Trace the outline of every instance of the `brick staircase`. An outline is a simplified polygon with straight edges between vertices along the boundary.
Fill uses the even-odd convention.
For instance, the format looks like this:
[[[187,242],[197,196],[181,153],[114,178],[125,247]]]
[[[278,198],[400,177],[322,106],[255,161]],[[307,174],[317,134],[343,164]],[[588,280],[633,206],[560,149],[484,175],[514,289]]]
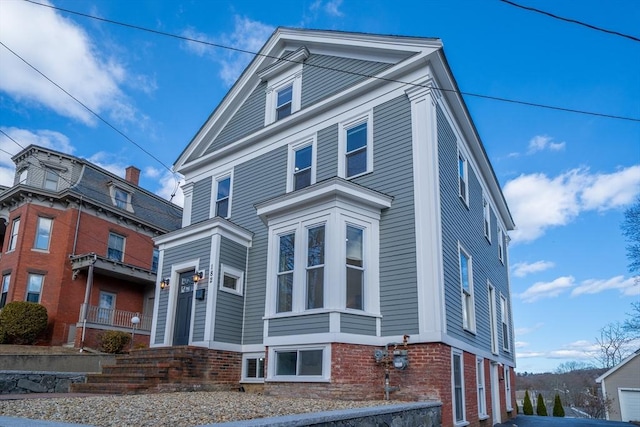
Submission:
[[[79,393],[114,394],[136,394],[181,391],[207,391],[238,390],[241,373],[241,354],[190,346],[168,347],[133,350],[127,355],[117,355],[115,365],[103,365],[101,373],[87,374],[87,382],[71,384],[70,392]]]

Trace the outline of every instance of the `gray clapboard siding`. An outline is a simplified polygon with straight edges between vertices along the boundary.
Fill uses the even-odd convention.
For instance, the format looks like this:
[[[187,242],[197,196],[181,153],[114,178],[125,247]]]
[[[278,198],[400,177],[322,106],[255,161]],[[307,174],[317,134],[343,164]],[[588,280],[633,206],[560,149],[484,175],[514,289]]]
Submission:
[[[262,128],[265,120],[266,90],[266,81],[258,84],[246,100],[204,152],[205,155],[215,151]]]
[[[313,104],[342,91],[366,79],[370,75],[375,75],[392,66],[392,64],[341,57],[313,54],[304,62],[302,77],[301,108],[306,108]]]
[[[207,177],[195,183],[193,189],[191,220],[192,224],[209,219],[210,212],[210,208],[212,201],[212,177]]]
[[[243,344],[255,344],[262,343],[264,323],[266,282],[268,238],[268,229],[257,215],[254,207],[255,203],[286,193],[287,157],[287,147],[281,147],[260,157],[238,165],[234,171],[234,209],[232,221],[237,224],[254,233],[252,247],[249,252],[249,263],[245,279],[245,321],[243,333]]]
[[[217,341],[237,344],[241,344],[244,297],[221,290],[220,276],[215,281],[216,285],[213,290],[217,290],[216,317],[215,321],[214,340]],[[220,263],[244,271],[246,266],[247,249],[242,245],[223,237],[220,244]]]
[[[338,137],[338,125],[336,124],[317,132],[317,148],[316,183],[337,176]]]
[[[458,177],[457,141],[451,127],[440,108],[437,113],[441,203],[443,258],[447,331],[451,335],[469,344],[474,345],[489,351],[491,338],[488,298],[488,279],[496,289],[496,293],[505,292],[508,286],[507,268],[498,259],[496,218],[492,213],[491,224],[492,239],[490,243],[484,236],[483,219],[482,188],[478,177],[469,162],[468,173],[469,207],[459,198]],[[462,301],[459,268],[458,241],[472,258],[472,278],[474,297],[476,330],[475,334],[465,331],[462,325]],[[498,305],[498,320],[500,315]]]
[[[269,320],[269,329],[268,333],[270,337],[279,336],[296,335],[316,333],[325,333],[329,332],[329,313],[321,313],[319,314],[291,317],[279,318]]]
[[[372,317],[356,315],[355,314],[341,313],[340,324],[341,333],[348,333],[362,335],[367,335],[376,336],[376,319]]]
[[[413,334],[418,332],[417,278],[416,267],[415,222],[413,184],[411,115],[411,107],[408,98],[404,95],[373,108],[373,139],[374,161],[373,173],[352,180],[357,183],[395,197],[390,209],[383,211],[380,224],[380,302],[382,316],[382,335]]]
[[[189,243],[164,250],[164,255],[162,269],[162,277],[170,277],[172,265],[176,263],[180,263],[198,258],[200,259],[199,268],[208,270],[210,261],[211,245],[211,238],[204,238]],[[160,291],[158,317],[155,339],[155,343],[158,344],[164,343],[165,326],[167,315],[169,290]],[[193,307],[195,311],[195,321],[193,329],[193,334],[194,340],[200,340],[204,339],[204,327],[206,311],[206,304],[197,300]]]

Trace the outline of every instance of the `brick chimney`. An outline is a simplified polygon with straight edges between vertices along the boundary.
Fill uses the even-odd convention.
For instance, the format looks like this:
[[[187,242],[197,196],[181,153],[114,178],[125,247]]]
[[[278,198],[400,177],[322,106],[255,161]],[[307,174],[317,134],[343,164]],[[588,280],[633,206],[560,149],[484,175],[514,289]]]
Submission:
[[[126,168],[126,173],[125,177],[126,181],[136,186],[140,185],[139,184],[140,170],[134,166],[130,166]]]

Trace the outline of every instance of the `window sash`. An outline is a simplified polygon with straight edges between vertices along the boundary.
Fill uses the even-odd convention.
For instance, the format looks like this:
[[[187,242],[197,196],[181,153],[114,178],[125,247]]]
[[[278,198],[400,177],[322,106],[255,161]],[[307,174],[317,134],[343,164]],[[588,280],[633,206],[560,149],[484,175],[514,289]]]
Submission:
[[[17,245],[18,236],[20,225],[20,218],[17,218],[13,220],[9,246],[8,251],[15,250],[15,249]]]
[[[461,284],[463,292],[470,293],[470,286],[469,263],[469,257],[464,253],[460,250],[460,274]]]
[[[364,310],[364,290],[365,286],[364,279],[364,265],[363,261],[364,255],[364,230],[360,228],[349,225],[346,226],[346,257],[345,261],[346,267],[346,307],[351,309]]]
[[[230,195],[231,181],[231,177],[227,177],[217,181],[217,188],[216,203],[215,216],[226,218],[229,216],[229,205]]]
[[[159,261],[159,250],[156,248],[153,249],[151,268],[151,271],[156,272],[157,272]]]
[[[504,257],[504,235],[503,231],[499,227],[498,232],[498,257],[500,261],[503,261]]]
[[[114,233],[110,233],[108,243],[107,258],[121,262],[123,261],[124,248],[124,244],[125,238]]]
[[[129,193],[121,189],[117,188],[115,190],[114,198],[116,207],[123,209],[126,209],[128,204],[129,197]]]
[[[2,279],[2,287],[0,295],[0,308],[2,308],[6,305],[6,301],[8,296],[8,292],[9,288],[11,275],[9,273],[8,275],[4,275]]]
[[[484,227],[484,234],[490,241],[490,208],[488,203],[486,199],[483,199],[483,203]]]
[[[277,295],[276,312],[290,312],[293,308],[293,284],[295,264],[295,233],[290,233],[279,237],[279,257],[277,279]]]
[[[466,163],[466,159],[459,154],[458,159],[459,184],[459,193],[461,198],[466,202],[467,192],[467,180]]]
[[[323,224],[322,226],[314,227],[307,230],[308,239],[307,250],[306,285],[307,297],[306,309],[322,308],[324,305],[324,274],[325,252],[325,228]]]
[[[484,359],[477,359],[476,365],[477,373],[477,383],[478,405],[478,412],[481,417],[487,414],[486,399],[486,391],[484,368]]]
[[[50,241],[53,220],[50,218],[39,217],[37,223],[36,238],[35,236],[34,248],[42,250],[48,250]]]
[[[58,174],[55,171],[48,169],[45,170],[44,187],[46,189],[56,191],[58,186],[59,178]]]
[[[295,150],[294,155],[294,169],[293,173],[294,185],[294,191],[311,185],[312,159],[313,151],[313,147],[310,145],[305,147]]]
[[[361,174],[367,171],[367,163],[368,123],[365,122],[346,130],[346,176],[349,177]]]
[[[464,397],[463,394],[462,371],[462,356],[459,354],[453,354],[453,371],[454,393],[454,414],[456,422],[464,421],[464,410],[463,401]]]
[[[503,348],[508,351],[510,347],[509,339],[508,322],[507,307],[507,303],[505,298],[501,296],[501,320],[502,326],[503,344]]]
[[[324,351],[321,349],[310,349],[312,350],[275,351],[276,359],[276,376],[316,376],[321,377],[323,374],[323,365]]]
[[[289,85],[284,88],[278,91],[277,90],[276,113],[276,120],[279,120],[291,115],[292,111],[293,91],[293,85]]]
[[[29,274],[28,279],[27,293],[26,297],[26,301],[38,303],[40,299],[40,295],[42,291],[42,288],[44,277],[43,275],[35,274]]]
[[[246,378],[260,379],[264,378],[264,363],[265,359],[262,357],[257,358],[246,358]]]

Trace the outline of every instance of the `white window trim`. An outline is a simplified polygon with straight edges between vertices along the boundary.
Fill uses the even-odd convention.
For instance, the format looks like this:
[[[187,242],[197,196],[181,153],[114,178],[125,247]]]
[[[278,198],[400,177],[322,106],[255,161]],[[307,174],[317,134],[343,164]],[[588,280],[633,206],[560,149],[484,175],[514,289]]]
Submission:
[[[500,305],[501,312],[500,325],[501,335],[503,339],[503,350],[507,352],[511,352],[510,334],[509,315],[509,308],[507,298],[502,294],[500,294],[501,307]],[[506,324],[506,340],[505,338],[504,327]]]
[[[462,427],[468,425],[469,423],[466,416],[465,377],[464,373],[465,369],[463,351],[453,348],[452,347],[451,362],[451,385],[452,397],[451,401],[452,405],[452,409],[453,425],[457,427]],[[460,357],[460,364],[461,368],[460,373],[461,378],[460,378],[462,394],[462,421],[456,421],[456,411],[455,388],[455,382],[454,359],[455,355]]]
[[[373,111],[371,110],[365,113],[341,122],[339,123],[338,148],[339,152],[338,161],[338,176],[347,179],[352,179],[363,175],[373,171]],[[366,170],[362,173],[347,177],[346,166],[347,130],[367,122],[366,166]]]
[[[109,191],[112,203],[114,207],[118,207],[116,199],[116,189],[121,191],[127,194],[126,206],[125,210],[133,213],[134,211],[132,204],[132,191],[121,186],[111,183],[109,186]]]
[[[490,323],[489,325],[490,329],[491,341],[491,349],[493,354],[498,354],[499,352],[498,324],[496,294],[495,288],[488,280],[488,295]]]
[[[483,194],[483,225],[484,235],[487,240],[491,243],[491,206],[487,197]]]
[[[504,233],[501,227],[499,225],[498,228],[498,236],[497,234],[498,242],[498,259],[502,262],[500,263],[504,264]]]
[[[462,247],[459,242],[458,247],[459,274],[462,310],[467,310],[467,296],[463,286],[462,269],[460,262],[461,254],[467,255],[468,263],[469,297],[470,301],[467,314],[468,320],[468,325],[464,325],[464,314],[462,320],[464,329],[475,334],[476,329],[475,308],[475,301],[473,281],[473,264],[471,255],[465,250]]]
[[[465,206],[469,207],[469,163],[466,155],[459,149],[458,149],[456,161],[456,179],[458,180],[459,194],[460,199],[464,202]],[[459,162],[461,158],[463,162],[464,186],[464,196],[462,193],[462,186],[461,188],[460,183]]]
[[[294,191],[295,154],[297,150],[310,146],[312,147],[311,173],[310,186],[316,183],[317,148],[317,135],[315,134],[311,136],[290,144],[288,147],[288,162],[286,191],[289,192]]]
[[[220,266],[220,272],[219,289],[222,291],[241,296],[243,295],[244,283],[244,272],[241,270],[228,265],[222,264]],[[237,288],[235,290],[223,286],[224,278],[225,275],[232,277],[236,279]]]
[[[213,177],[213,185],[211,197],[212,201],[210,214],[210,218],[216,217],[216,211],[218,199],[218,187],[220,182],[228,178],[230,179],[228,200],[227,215],[223,218],[228,219],[231,217],[233,197],[234,175],[234,169],[226,171]]]
[[[511,395],[511,384],[510,367],[506,365],[504,365],[504,371],[505,391],[505,395],[506,409],[508,412],[513,410]]]
[[[278,95],[279,91],[290,85],[292,86],[291,115],[300,110],[301,106],[302,71],[303,65],[299,64],[289,69],[286,73],[275,78],[269,79],[268,85],[266,91],[265,126],[277,122],[277,116],[276,112]],[[288,116],[280,120],[285,120]]]
[[[480,357],[476,357],[476,376],[477,382],[478,408],[478,415],[480,420],[486,419],[489,417],[487,407],[486,391],[487,387],[486,383],[485,366],[484,358]],[[484,411],[481,411],[481,407],[484,407]]]
[[[271,382],[330,382],[331,376],[331,348],[330,344],[321,344],[319,345],[282,346],[269,347],[268,357],[267,376],[266,381]],[[288,375],[276,375],[276,352],[303,351],[310,351],[313,350],[323,350],[322,371],[322,375],[318,376]]]
[[[241,383],[264,383],[266,375],[266,369],[265,371],[262,378],[256,377],[257,378],[248,377],[247,374],[247,363],[246,363],[248,359],[259,359],[261,358],[266,360],[265,353],[263,352],[257,352],[253,353],[244,353],[242,356],[242,366]],[[264,367],[266,368],[266,362]]]

